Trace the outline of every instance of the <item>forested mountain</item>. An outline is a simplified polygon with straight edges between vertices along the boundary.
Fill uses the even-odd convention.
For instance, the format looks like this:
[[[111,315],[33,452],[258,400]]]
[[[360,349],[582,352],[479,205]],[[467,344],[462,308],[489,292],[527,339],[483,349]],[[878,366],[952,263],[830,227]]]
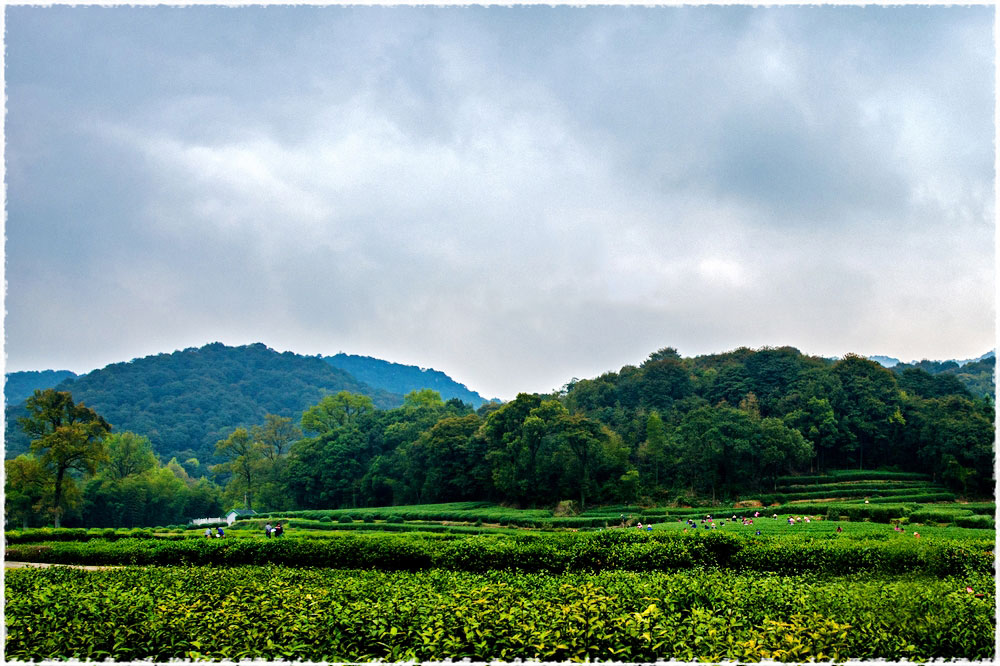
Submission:
[[[212,343],[202,347],[166,353],[114,364],[59,384],[57,390],[71,392],[75,400],[95,410],[113,425],[115,432],[130,431],[149,437],[156,453],[164,462],[175,456],[182,463],[194,459],[203,465],[214,461],[214,445],[238,426],[260,423],[268,413],[289,417],[297,422],[302,412],[326,395],[344,391],[368,395],[379,408],[389,408],[402,404],[402,396],[371,387],[316,357],[306,357],[289,352],[279,353],[259,343],[247,346],[233,347]],[[29,442],[18,426],[17,417],[24,415],[23,405],[8,406],[6,424],[6,457],[11,458],[27,450]],[[187,471],[197,474],[205,471],[192,463]]]
[[[5,375],[4,395],[6,405],[15,405],[22,402],[32,395],[35,390],[42,390],[54,387],[64,380],[77,377],[76,373],[66,370],[46,370],[42,371],[22,371],[7,373]]]
[[[945,361],[936,361],[924,360],[917,362],[895,364],[892,369],[897,375],[902,376],[915,370],[920,370],[935,377],[937,382],[957,382],[968,390],[970,394],[977,397],[995,394],[995,369],[996,361],[994,352],[989,352],[978,359],[962,361],[949,360]]]
[[[82,474],[83,491],[63,494],[67,520],[111,522],[128,506],[136,522],[163,513],[144,498],[169,498],[180,480],[187,495],[171,510],[176,517],[220,502],[226,507],[250,505],[257,510],[331,508],[456,501],[495,501],[524,506],[551,506],[567,498],[588,503],[666,503],[770,497],[782,476],[839,469],[884,469],[920,473],[966,497],[993,496],[995,413],[993,396],[972,394],[950,367],[888,369],[862,356],[828,359],[804,355],[792,347],[745,349],[684,359],[671,347],[652,353],[644,362],[571,383],[552,395],[522,393],[506,404],[486,403],[476,410],[456,397],[446,401],[432,388],[410,392],[403,398],[371,389],[320,358],[277,353],[260,344],[237,348],[214,345],[117,364],[57,387],[113,424],[120,437],[110,445],[110,463],[94,459],[98,471]],[[41,452],[8,461],[8,502],[25,522],[43,522],[53,503],[51,466]],[[135,439],[126,430],[153,439],[161,460],[178,459],[157,467],[145,456],[145,472],[115,472],[132,466]],[[49,391],[44,403],[73,407],[68,395]],[[210,479],[194,480],[205,468],[199,461],[215,462]],[[8,410],[8,437],[17,429]],[[993,361],[982,360],[983,373]]]
[[[430,389],[437,391],[444,400],[457,398],[476,408],[488,401],[476,392],[469,390],[466,386],[455,381],[443,372],[390,362],[365,356],[338,353],[334,356],[322,357],[326,362],[349,373],[359,380],[371,386],[402,395],[415,390]]]

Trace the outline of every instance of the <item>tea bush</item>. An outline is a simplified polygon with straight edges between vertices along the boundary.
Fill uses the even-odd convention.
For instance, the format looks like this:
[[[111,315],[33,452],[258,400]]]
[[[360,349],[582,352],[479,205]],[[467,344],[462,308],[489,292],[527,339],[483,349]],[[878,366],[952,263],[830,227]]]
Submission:
[[[94,540],[87,542],[51,542],[45,552],[30,544],[8,546],[6,559],[71,564],[173,564],[214,565],[273,564],[351,568],[368,567],[411,571],[434,568],[477,571],[498,570],[549,572],[617,570],[662,571],[701,567],[788,573],[819,571],[844,574],[863,571],[894,573],[921,571],[943,575],[993,571],[993,540],[975,538],[939,540],[890,537],[889,533],[862,538],[817,538],[806,536],[752,536],[709,531],[687,535],[610,530],[601,532],[511,536],[453,536],[443,539],[417,534],[371,534],[351,533],[328,539],[285,537],[281,539],[188,539],[176,541],[148,539]]]
[[[494,571],[484,574],[435,570],[416,573],[241,566],[228,569],[179,567],[131,568],[93,572],[66,569],[10,570],[6,577],[7,658],[14,660],[219,660],[393,661],[490,660],[593,661],[807,661],[968,659],[989,661],[994,657],[995,603],[993,576],[946,577],[906,575],[794,576],[705,571],[666,573],[529,574]]]

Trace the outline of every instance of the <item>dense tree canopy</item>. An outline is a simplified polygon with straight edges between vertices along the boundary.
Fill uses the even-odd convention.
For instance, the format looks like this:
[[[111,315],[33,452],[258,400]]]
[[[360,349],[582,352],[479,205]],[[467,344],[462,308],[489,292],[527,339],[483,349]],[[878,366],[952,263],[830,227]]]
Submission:
[[[975,397],[955,375],[910,366],[897,373],[856,355],[834,360],[806,356],[786,346],[683,359],[673,348],[662,348],[643,363],[590,379],[574,380],[553,395],[521,394],[506,404],[484,404],[476,409],[456,398],[445,401],[431,389],[414,390],[389,409],[366,395],[345,390],[318,395],[295,414],[268,413],[231,423],[218,437],[211,475],[190,450],[161,463],[145,434],[119,433],[108,436],[100,416],[89,416],[64,393],[37,394],[21,427],[35,440],[34,451],[7,462],[7,519],[29,523],[46,522],[58,505],[71,519],[92,524],[145,524],[198,517],[232,507],[252,506],[258,510],[353,507],[466,500],[498,501],[523,506],[551,506],[570,498],[581,505],[608,502],[669,502],[697,496],[729,501],[774,492],[778,476],[843,468],[872,469],[882,467],[926,473],[965,496],[991,495],[994,451],[994,405],[991,397]],[[99,446],[77,463],[56,456],[55,432],[65,433],[74,418],[84,437],[64,435],[58,444]]]

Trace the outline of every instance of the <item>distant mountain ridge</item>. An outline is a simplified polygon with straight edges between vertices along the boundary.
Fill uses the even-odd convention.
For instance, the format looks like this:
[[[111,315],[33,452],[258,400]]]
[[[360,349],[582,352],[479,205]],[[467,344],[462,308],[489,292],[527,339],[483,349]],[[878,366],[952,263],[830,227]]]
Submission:
[[[6,405],[14,405],[24,401],[33,394],[34,390],[52,388],[67,379],[73,379],[78,376],[70,370],[46,370],[42,371],[21,371],[5,373],[4,396]]]
[[[904,363],[895,358],[883,356],[872,356],[868,358],[890,369],[897,375],[902,375],[909,370],[922,370],[932,375],[953,375],[973,396],[993,396],[995,392],[995,351],[990,351],[975,359],[937,361],[925,360]]]
[[[157,454],[165,461],[176,456],[181,461],[195,457],[201,462],[212,462],[215,442],[226,437],[235,427],[263,423],[266,413],[289,417],[296,423],[304,410],[319,402],[323,396],[344,390],[370,396],[377,407],[387,409],[401,405],[403,396],[370,386],[318,358],[273,350],[260,343],[231,348],[218,342],[198,347],[113,364],[79,377],[66,379],[51,389],[71,391],[75,401],[93,408],[113,425],[115,432],[129,430],[149,437]],[[27,450],[29,443],[17,424],[17,417],[26,414],[24,404],[7,405],[5,435],[6,457],[11,458]]]
[[[954,359],[946,361],[929,361],[933,363],[943,364],[948,363],[954,363],[960,367],[970,363],[976,362],[991,358],[995,358],[995,351],[992,350],[977,358],[960,360]],[[894,368],[896,365],[905,364],[898,358],[881,355],[868,356],[869,359],[877,362],[887,368]],[[904,365],[917,366],[922,362],[927,362],[927,358],[919,362],[914,360]]]
[[[476,408],[489,401],[476,392],[457,382],[441,371],[400,364],[365,356],[351,355],[340,353],[333,356],[321,357],[329,364],[347,372],[368,385],[395,393],[404,395],[414,390],[427,389],[438,391],[444,400],[457,398]]]

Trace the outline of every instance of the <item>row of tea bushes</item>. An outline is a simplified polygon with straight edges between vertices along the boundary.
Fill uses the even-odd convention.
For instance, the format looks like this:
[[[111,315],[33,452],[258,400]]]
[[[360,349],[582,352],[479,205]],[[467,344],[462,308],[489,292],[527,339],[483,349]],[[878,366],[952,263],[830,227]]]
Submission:
[[[612,661],[807,661],[968,659],[989,661],[994,657],[995,601],[992,576],[780,576],[706,571],[679,573],[520,574],[503,572],[476,574],[438,570],[416,573],[252,567],[220,568],[166,567],[87,572],[67,569],[13,570],[6,575],[7,658],[26,661],[57,660],[292,660],[344,662],[473,660]]]
[[[116,529],[112,528],[29,528],[19,530],[9,530],[5,532],[5,539],[8,544],[29,543],[48,541],[87,541],[96,539],[110,541],[115,541],[121,539],[148,539],[181,540],[192,537],[180,529],[172,533],[155,532],[153,528]]]
[[[72,542],[54,542],[41,546],[29,544],[13,545],[7,549],[7,560],[99,565],[142,564],[244,565],[251,564],[416,570],[439,568],[472,571],[507,570],[548,572],[616,570],[657,571],[710,567],[750,571],[851,573],[865,570],[892,573],[919,571],[940,575],[994,571],[993,541],[985,539],[951,539],[944,541],[910,539],[872,540],[784,536],[760,537],[718,533],[662,534],[618,530],[592,533],[555,533],[528,537],[440,535],[451,537],[434,539],[417,534],[343,534],[337,538],[213,539],[175,541],[135,540]]]
[[[908,501],[921,502],[925,500],[918,498],[933,498],[926,501],[952,501],[956,496],[945,488],[924,486],[899,488],[885,487],[876,490],[857,488],[844,488],[837,490],[792,492],[778,493],[757,496],[762,503],[767,505],[812,500],[821,500],[834,498],[851,500],[855,498],[880,499],[889,499],[889,501]],[[907,498],[902,500],[897,498]]]
[[[851,481],[876,481],[880,480],[909,481],[931,481],[931,477],[927,474],[906,472],[878,471],[850,470],[831,470],[822,475],[781,476],[776,478],[776,483],[783,486],[820,484]]]

